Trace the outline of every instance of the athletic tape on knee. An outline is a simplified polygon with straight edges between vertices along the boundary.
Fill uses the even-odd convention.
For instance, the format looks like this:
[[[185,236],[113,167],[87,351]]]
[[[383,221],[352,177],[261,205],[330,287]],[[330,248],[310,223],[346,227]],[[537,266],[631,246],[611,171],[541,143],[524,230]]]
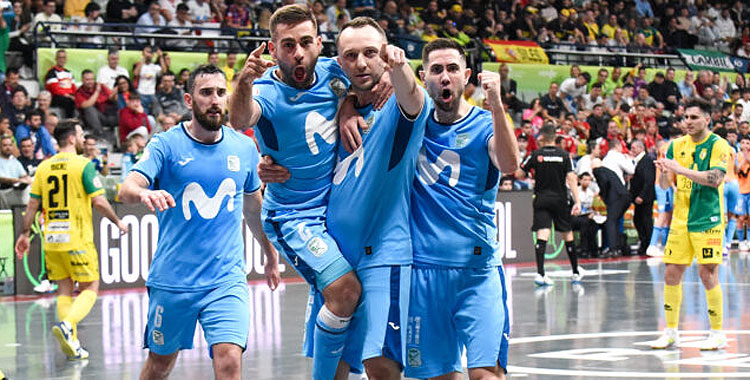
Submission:
[[[327,327],[331,329],[338,330],[342,330],[347,328],[351,320],[351,316],[347,317],[341,317],[336,315],[328,309],[326,305],[323,305],[318,314],[317,319],[318,322],[323,324]]]

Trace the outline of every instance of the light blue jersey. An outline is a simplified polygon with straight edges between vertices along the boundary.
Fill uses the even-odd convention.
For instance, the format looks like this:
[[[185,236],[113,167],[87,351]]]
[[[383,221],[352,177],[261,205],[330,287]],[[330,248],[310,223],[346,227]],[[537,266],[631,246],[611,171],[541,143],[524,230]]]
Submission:
[[[214,288],[232,282],[245,282],[244,244],[242,234],[242,217],[243,193],[251,193],[259,190],[260,182],[256,170],[259,157],[253,140],[227,127],[222,127],[222,137],[218,142],[210,144],[201,143],[190,136],[184,124],[154,136],[149,143],[140,161],[132,169],[145,176],[152,188],[166,190],[174,199],[177,206],[157,213],[159,224],[158,244],[150,269],[147,286],[170,290],[202,290]]]
[[[492,113],[473,106],[465,117],[450,125],[440,124],[432,116],[428,118],[423,145],[419,155],[411,209],[411,224],[415,264],[427,264],[451,267],[482,268],[501,265],[501,257],[496,239],[496,226],[494,222],[494,208],[499,178],[499,172],[491,161],[488,152],[488,143],[493,134]]]
[[[396,100],[393,94],[381,110],[374,110],[371,105],[358,110],[370,127],[367,131],[362,131],[363,142],[353,154],[349,154],[340,146],[338,150],[338,161],[335,171],[327,215],[328,230],[338,243],[344,257],[357,269],[388,265],[404,265],[412,263],[412,250],[409,226],[409,216],[410,200],[418,153],[423,140],[426,121],[429,111],[429,100],[414,120],[404,116]],[[427,92],[423,90],[425,99],[429,99]]]
[[[256,134],[262,154],[271,156],[276,163],[288,169],[291,174],[290,179],[283,183],[269,183],[266,189],[263,207],[267,210],[307,209],[326,205],[328,198],[335,161],[335,152],[338,130],[335,120],[339,99],[345,94],[350,83],[334,59],[320,57],[316,65],[314,83],[310,89],[299,90],[284,83],[274,75],[276,67],[270,69],[259,79],[254,82],[254,99],[260,104],[262,115],[255,126]]]

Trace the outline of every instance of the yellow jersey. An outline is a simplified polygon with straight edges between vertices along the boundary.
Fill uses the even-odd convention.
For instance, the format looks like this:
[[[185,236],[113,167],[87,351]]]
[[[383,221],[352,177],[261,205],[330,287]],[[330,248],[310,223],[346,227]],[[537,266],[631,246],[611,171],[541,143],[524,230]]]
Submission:
[[[91,198],[105,193],[101,181],[96,176],[95,165],[88,159],[73,153],[59,153],[39,164],[37,169],[30,193],[31,196],[41,200],[44,214],[45,248],[49,250],[60,251],[79,250],[87,244],[93,243],[92,207]]]
[[[674,203],[674,208],[671,225],[672,229],[686,229],[690,232],[702,232],[721,224],[723,220],[723,181],[718,188],[701,185],[682,175],[676,175],[677,188]],[[683,167],[694,170],[703,171],[718,169],[726,174],[728,164],[731,154],[731,147],[724,139],[713,133],[709,133],[703,140],[697,143],[688,135],[673,140],[670,144],[666,154],[667,158],[676,160]]]

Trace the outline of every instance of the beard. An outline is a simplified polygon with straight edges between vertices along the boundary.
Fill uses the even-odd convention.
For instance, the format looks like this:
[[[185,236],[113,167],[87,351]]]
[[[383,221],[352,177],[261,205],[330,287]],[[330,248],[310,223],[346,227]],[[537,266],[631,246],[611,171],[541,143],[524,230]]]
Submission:
[[[75,147],[76,153],[77,155],[81,155],[84,153],[85,149],[83,144],[81,144],[75,143]]]
[[[431,96],[433,99],[435,106],[444,112],[450,112],[457,111],[462,97],[463,97],[463,89],[459,89],[456,93],[447,89],[440,89],[436,90],[433,90]],[[448,92],[452,97],[449,103],[442,100],[442,96],[444,92]]]
[[[314,77],[314,71],[317,60],[316,58],[314,61],[309,64],[304,66],[304,78],[302,82],[297,81],[295,78],[295,73],[299,65],[288,65],[280,60],[277,61],[279,68],[282,73],[282,78],[283,82],[290,86],[300,90],[308,89],[312,85]]]
[[[225,120],[225,115],[219,107],[209,108],[205,111],[201,112],[194,100],[192,105],[194,112],[194,117],[197,122],[205,129],[209,131],[216,131],[220,130]],[[220,116],[218,119],[214,118],[208,116],[208,112],[219,112]]]

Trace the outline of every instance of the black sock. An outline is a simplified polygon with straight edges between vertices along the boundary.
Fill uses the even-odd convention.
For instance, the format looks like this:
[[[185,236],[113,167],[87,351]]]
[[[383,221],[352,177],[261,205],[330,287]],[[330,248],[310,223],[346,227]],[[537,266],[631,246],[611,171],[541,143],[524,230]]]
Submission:
[[[572,270],[574,274],[579,274],[578,272],[578,268],[577,255],[575,251],[575,245],[573,241],[569,241],[571,242],[565,242],[565,245],[568,256],[571,264]]]
[[[538,239],[535,247],[536,260],[537,266],[537,270],[540,275],[543,276],[545,275],[544,266],[544,256],[545,254],[547,241]]]

